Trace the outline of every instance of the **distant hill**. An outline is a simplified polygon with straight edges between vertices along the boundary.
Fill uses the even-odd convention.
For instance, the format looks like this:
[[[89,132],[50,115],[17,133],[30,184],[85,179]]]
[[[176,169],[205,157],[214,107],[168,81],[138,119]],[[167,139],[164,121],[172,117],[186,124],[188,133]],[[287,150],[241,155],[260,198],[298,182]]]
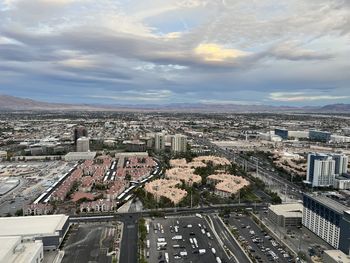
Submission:
[[[350,104],[335,104],[318,107],[297,107],[281,106],[259,105],[248,105],[226,104],[215,104],[195,103],[189,104],[185,103],[162,105],[100,105],[78,104],[48,103],[25,98],[21,98],[7,95],[0,95],[0,111],[22,111],[26,110],[33,111],[111,111],[156,111],[179,112],[214,112],[221,113],[228,112],[232,113],[239,112],[237,113],[250,112],[271,112],[271,113],[289,112],[328,113],[332,113],[336,112],[343,113],[350,113]]]
[[[43,102],[25,98],[21,98],[7,95],[0,95],[0,110],[3,111],[8,110],[6,111],[25,110],[31,110],[35,111],[36,110],[40,111],[49,110],[90,110],[99,109],[98,107],[94,107],[87,105],[77,105],[69,104],[53,103]]]
[[[350,112],[350,104],[333,104],[329,105],[326,105],[322,107],[319,109],[320,111],[331,112]]]

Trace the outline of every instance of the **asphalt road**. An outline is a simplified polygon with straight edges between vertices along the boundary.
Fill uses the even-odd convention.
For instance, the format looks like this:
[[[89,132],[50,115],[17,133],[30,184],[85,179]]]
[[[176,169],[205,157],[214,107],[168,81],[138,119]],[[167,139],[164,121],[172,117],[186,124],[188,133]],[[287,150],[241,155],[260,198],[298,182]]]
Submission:
[[[210,218],[216,231],[226,247],[234,254],[234,256],[231,260],[231,262],[244,263],[249,263],[250,261],[246,254],[243,252],[238,244],[226,228],[222,221],[215,215],[209,215]]]
[[[137,263],[138,238],[138,218],[140,218],[136,215],[132,215],[124,217],[124,220],[122,220],[124,224],[122,241],[121,243],[121,247],[120,262],[131,263]]]

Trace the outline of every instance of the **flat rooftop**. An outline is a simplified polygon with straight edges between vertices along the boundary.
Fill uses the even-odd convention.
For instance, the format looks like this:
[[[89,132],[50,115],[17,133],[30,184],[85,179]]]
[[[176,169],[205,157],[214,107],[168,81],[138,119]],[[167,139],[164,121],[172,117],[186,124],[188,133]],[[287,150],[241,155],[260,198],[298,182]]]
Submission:
[[[339,250],[326,250],[323,252],[333,259],[339,262],[346,263],[350,263],[350,256],[346,255],[346,254]]]
[[[65,157],[77,157],[84,156],[89,157],[93,159],[96,155],[96,152],[70,152],[66,154]]]
[[[116,153],[115,156],[116,158],[127,157],[134,157],[132,156],[139,157],[149,157],[148,152],[124,152],[120,153]]]
[[[57,231],[62,229],[69,217],[65,215],[45,215],[41,216],[34,216],[12,217],[4,217],[0,218],[0,236],[36,236],[55,235]]]
[[[322,204],[339,213],[339,214],[343,214],[344,211],[346,211],[350,210],[350,208],[328,197],[323,195],[319,195],[305,194],[307,196]]]
[[[269,209],[277,215],[287,217],[302,217],[303,205],[300,203],[292,203],[290,204],[272,205],[269,206]]]
[[[0,262],[6,262],[25,263],[31,261],[39,251],[42,250],[43,245],[41,241],[31,242],[21,242],[22,240],[20,236],[14,236],[10,237],[0,237]],[[18,251],[14,251],[18,248]]]
[[[3,261],[7,256],[9,253],[9,251],[13,250],[16,246],[21,240],[21,238],[17,236],[13,236],[15,237],[0,237],[0,244],[1,242],[0,251],[0,262],[4,262]],[[12,252],[11,253],[12,255]]]

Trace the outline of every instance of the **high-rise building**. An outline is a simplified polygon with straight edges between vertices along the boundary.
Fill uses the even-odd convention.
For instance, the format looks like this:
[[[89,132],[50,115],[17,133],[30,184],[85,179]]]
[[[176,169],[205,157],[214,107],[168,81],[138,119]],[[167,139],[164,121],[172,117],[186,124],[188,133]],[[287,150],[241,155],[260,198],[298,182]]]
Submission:
[[[308,161],[307,178],[306,183],[310,184],[313,187],[326,187],[330,186],[334,184],[334,179],[336,175],[345,175],[348,170],[348,161],[349,159],[347,155],[343,154],[329,154],[309,153],[308,157]]]
[[[335,174],[338,175],[343,175],[347,173],[348,171],[348,163],[349,159],[347,155],[343,154],[333,154],[332,156],[335,161]]]
[[[73,136],[74,144],[77,145],[77,140],[82,137],[88,137],[88,133],[86,128],[83,126],[78,126],[74,128],[73,132]]]
[[[165,149],[165,135],[162,133],[156,133],[155,136],[155,149],[156,151],[160,151]]]
[[[186,152],[187,150],[187,137],[185,135],[177,134],[171,138],[171,147],[172,151],[177,152]]]
[[[341,204],[334,200],[322,195],[303,194],[303,213],[302,224],[311,231],[324,240],[333,247],[342,251],[348,255],[350,252],[350,208]]]
[[[88,152],[90,150],[89,147],[89,138],[85,137],[82,137],[78,139],[77,142],[76,148],[77,152]]]
[[[333,185],[335,176],[335,160],[333,160],[332,156],[326,154],[310,153],[309,152],[308,159],[307,178],[305,183],[309,184],[313,187],[328,187]]]

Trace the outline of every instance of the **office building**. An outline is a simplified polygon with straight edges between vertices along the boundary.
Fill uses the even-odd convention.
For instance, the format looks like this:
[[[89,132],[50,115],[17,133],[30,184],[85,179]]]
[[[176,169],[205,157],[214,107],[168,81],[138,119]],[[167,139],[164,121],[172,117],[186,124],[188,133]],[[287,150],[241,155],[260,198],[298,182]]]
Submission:
[[[19,236],[10,236],[8,237],[0,237],[0,262],[13,263],[38,263],[43,261],[43,245],[42,241],[38,240],[34,241],[30,240],[24,240]]]
[[[308,157],[307,178],[305,182],[313,187],[328,187],[334,185],[335,171],[335,161],[332,157],[326,154],[310,153],[309,152]]]
[[[312,141],[325,142],[329,142],[331,139],[331,133],[329,132],[313,130],[310,130],[309,133],[309,139]]]
[[[45,215],[41,216],[34,216],[12,217],[6,217],[0,218],[0,237],[20,237],[24,240],[41,240],[43,244],[45,250],[57,249],[63,240],[64,237],[68,230],[69,226],[69,217],[65,215]]]
[[[276,225],[284,228],[293,227],[300,227],[302,224],[302,217],[303,205],[300,203],[292,203],[292,204],[270,205],[268,209],[268,217],[270,221]]]
[[[280,137],[285,140],[289,139],[288,138],[288,130],[284,129],[280,129],[276,128],[274,132],[275,134],[276,135]]]
[[[156,151],[160,151],[165,149],[165,135],[162,133],[156,133],[155,136],[155,149]]]
[[[83,126],[78,126],[74,128],[73,133],[73,138],[75,146],[77,144],[77,140],[82,137],[88,137],[88,133],[86,128]]]
[[[172,135],[171,142],[171,148],[173,152],[186,152],[187,150],[187,137],[185,135],[177,134],[173,136]]]
[[[288,131],[288,136],[289,138],[300,139],[308,139],[309,137],[309,132],[307,131]]]
[[[336,249],[339,249],[349,255],[350,241],[350,208],[343,205],[323,195],[319,195],[303,194],[303,212],[302,225],[314,233]]]
[[[88,152],[90,150],[89,146],[89,142],[90,142],[89,138],[85,137],[82,137],[78,139],[77,138],[76,147],[77,152]]]

